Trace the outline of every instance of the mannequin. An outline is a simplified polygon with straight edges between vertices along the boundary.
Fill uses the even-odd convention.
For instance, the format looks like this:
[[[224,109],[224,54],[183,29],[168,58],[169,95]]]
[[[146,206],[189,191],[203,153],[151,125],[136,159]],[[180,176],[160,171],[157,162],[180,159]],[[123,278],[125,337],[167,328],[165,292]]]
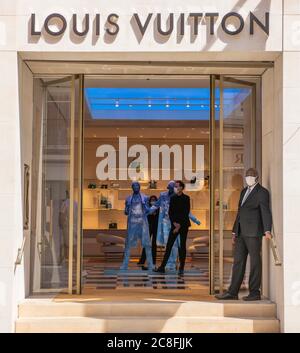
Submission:
[[[147,216],[148,220],[149,228],[149,233],[151,240],[152,251],[153,265],[155,266],[156,261],[157,243],[157,239],[156,241],[157,235],[158,222],[159,212],[157,208],[156,208],[154,212],[152,212]],[[146,255],[145,248],[143,248],[141,257],[138,263],[138,265],[144,265],[146,259]],[[155,194],[149,197],[149,206],[155,206],[155,205],[158,200]]]
[[[161,193],[157,202],[155,206],[160,208],[158,224],[157,237],[157,245],[161,245],[166,246],[171,228],[171,224],[168,213],[169,209],[170,199],[174,193],[175,181],[171,180],[167,186],[167,191]],[[167,261],[166,269],[173,271],[177,270],[176,269],[176,262],[178,254],[178,248],[180,244],[180,238],[179,235],[174,243],[168,262]],[[191,214],[189,216],[191,220],[198,225],[201,223],[196,217]]]
[[[148,205],[148,197],[140,192],[140,184],[137,182],[132,182],[132,188],[133,192],[132,195],[128,196],[125,202],[125,213],[128,217],[127,222],[127,235],[125,243],[124,259],[120,270],[127,270],[130,258],[130,251],[131,247],[135,247],[137,245],[137,241],[140,240],[143,248],[145,248],[148,270],[153,270],[153,263],[151,249],[151,245],[149,233],[149,227],[148,223],[147,216],[151,211],[151,209]]]

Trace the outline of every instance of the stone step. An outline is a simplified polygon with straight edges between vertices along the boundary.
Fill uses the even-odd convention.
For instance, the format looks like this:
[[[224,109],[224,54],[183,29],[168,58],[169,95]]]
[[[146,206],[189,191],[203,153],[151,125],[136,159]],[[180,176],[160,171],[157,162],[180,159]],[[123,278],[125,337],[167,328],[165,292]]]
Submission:
[[[19,333],[133,333],[145,333],[149,332],[154,333],[275,333],[280,331],[278,319],[273,318],[236,318],[230,317],[206,316],[197,317],[187,316],[159,317],[151,316],[144,317],[136,316],[126,317],[122,316],[104,317],[53,317],[41,317],[19,318],[16,322],[16,332]]]
[[[266,300],[266,301],[246,303],[241,301],[223,302],[198,301],[178,302],[165,301],[153,302],[147,302],[143,301],[135,302],[80,302],[54,301],[50,299],[28,299],[19,305],[19,318],[58,317],[115,317],[119,316],[126,317],[162,317],[166,318],[181,317],[238,317],[249,318],[253,317],[260,318],[276,318],[276,304]]]

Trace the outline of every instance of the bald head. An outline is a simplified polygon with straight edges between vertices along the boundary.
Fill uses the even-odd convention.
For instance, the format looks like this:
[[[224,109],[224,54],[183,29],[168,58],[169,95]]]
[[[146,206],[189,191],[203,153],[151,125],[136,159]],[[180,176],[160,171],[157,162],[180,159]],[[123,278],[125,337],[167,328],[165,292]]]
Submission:
[[[259,176],[258,171],[254,168],[249,168],[246,172],[246,177],[248,176],[252,176],[258,178]]]

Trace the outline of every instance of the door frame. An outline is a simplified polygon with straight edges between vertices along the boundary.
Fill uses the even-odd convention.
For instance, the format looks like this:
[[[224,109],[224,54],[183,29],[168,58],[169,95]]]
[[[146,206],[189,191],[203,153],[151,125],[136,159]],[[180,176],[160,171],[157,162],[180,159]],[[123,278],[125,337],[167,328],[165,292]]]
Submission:
[[[83,142],[84,138],[84,77],[81,73],[77,75],[72,75],[71,102],[71,106],[70,153],[70,199],[69,222],[69,251],[68,274],[68,294],[73,294],[74,291],[77,294],[81,294],[82,290],[82,266],[83,256],[82,247],[83,237],[82,220],[83,214],[82,210],[83,188],[83,158],[84,146]],[[76,251],[75,272],[75,288],[74,285],[74,261],[73,263],[74,253],[73,247],[74,239],[74,195],[75,187],[74,182],[77,175],[78,198],[77,205],[77,226],[76,233],[77,237],[76,242],[77,245],[75,251]],[[75,138],[75,119],[76,105],[78,106],[77,137],[78,141],[77,152],[77,170],[75,170]],[[78,80],[78,97],[76,97],[76,80]],[[78,102],[76,102],[76,98],[78,98]]]
[[[222,294],[224,289],[224,213],[223,208],[224,198],[224,171],[223,167],[224,139],[224,83],[228,82],[240,85],[246,87],[250,87],[251,91],[251,116],[250,120],[251,130],[250,134],[251,138],[251,166],[257,169],[257,150],[256,143],[257,131],[256,127],[257,115],[257,99],[256,84],[257,83],[234,77],[235,75],[224,74],[224,75],[213,74],[210,80],[210,95],[211,99],[210,104],[210,147],[209,151],[210,169],[210,184],[209,182],[210,204],[209,249],[209,293],[214,294],[217,292]],[[216,132],[216,109],[215,105],[216,101],[216,82],[220,83],[218,86],[220,93],[219,123],[218,136]],[[218,260],[219,282],[217,286],[216,282],[216,269],[215,234],[218,233],[219,243]],[[215,215],[216,203],[215,191],[218,186],[219,193],[219,212],[218,217],[219,229],[216,233],[215,220],[216,221]],[[218,167],[219,175],[219,182],[217,186],[215,182],[215,172],[217,166],[215,162],[216,152],[218,153],[219,161]],[[242,77],[262,77],[256,75],[236,75]],[[218,139],[219,143],[218,152],[215,146]]]
[[[68,74],[62,79],[51,81],[54,83],[68,78],[72,80],[72,97],[71,101],[72,107],[71,117],[72,121],[71,130],[71,137],[72,143],[70,164],[71,162],[73,172],[70,176],[70,218],[69,223],[72,227],[69,226],[69,240],[71,245],[73,242],[73,215],[74,185],[75,172],[78,178],[78,203],[77,224],[76,273],[75,277],[76,285],[73,285],[74,274],[73,261],[73,246],[70,245],[69,250],[68,285],[68,294],[82,294],[82,288],[83,234],[82,224],[83,210],[82,200],[83,196],[84,164],[84,85],[85,76],[95,76],[105,78],[112,78],[111,73],[103,74]],[[114,74],[112,79],[121,78],[137,78],[155,76],[156,78],[161,77],[168,79],[175,77],[185,79],[197,79],[197,76],[209,76],[210,80],[210,106],[209,137],[209,191],[210,199],[209,203],[210,207],[209,212],[209,227],[208,231],[209,237],[209,294],[215,294],[215,279],[214,252],[215,208],[215,182],[214,178],[215,164],[215,156],[216,148],[215,144],[216,136],[215,117],[216,113],[215,104],[215,97],[216,81],[219,80],[221,87],[225,80],[229,79],[236,83],[244,83],[247,81],[242,81],[234,78],[234,76],[245,77],[261,77],[261,75],[253,74],[244,74],[240,74],[226,75],[212,74],[181,75],[175,74],[141,74],[137,75],[133,74]],[[74,168],[75,148],[75,109],[77,103],[79,111],[78,120],[78,167],[76,172]],[[255,140],[256,127],[255,125],[256,117],[256,92],[254,92],[253,97],[254,106],[251,123],[252,130],[251,135]],[[223,233],[223,229],[219,230],[220,244],[220,258],[223,259]],[[220,97],[220,124],[223,124],[223,113],[222,100]],[[252,158],[256,158],[256,146],[255,141],[252,141]],[[77,79],[79,83],[79,93],[77,98],[75,92],[75,82]],[[222,150],[223,144],[220,143],[220,166],[223,162]],[[223,288],[223,275],[221,275],[219,284],[220,292]],[[33,77],[44,77],[57,76],[56,74],[46,75],[38,74]],[[223,274],[223,260],[221,260],[219,267],[220,274]],[[222,188],[220,188],[220,205],[223,201]],[[219,129],[220,133],[219,138],[223,140],[223,129]],[[219,223],[222,219],[222,212],[219,212]],[[220,178],[219,187],[221,186],[224,178]],[[255,83],[253,89],[255,90]]]
[[[69,294],[72,294],[74,290],[74,272],[73,263],[74,255],[73,251],[74,235],[73,231],[74,211],[74,178],[77,177],[78,183],[78,200],[77,223],[77,236],[75,290],[78,295],[81,291],[81,246],[82,236],[81,232],[82,224],[81,210],[82,204],[82,161],[83,121],[82,106],[83,108],[83,75],[73,74],[69,74],[61,75],[54,74],[50,75],[34,75],[32,79],[41,78],[49,79],[41,85],[43,92],[41,106],[42,108],[38,128],[41,132],[40,149],[43,149],[43,142],[44,136],[43,125],[47,118],[47,111],[46,107],[47,99],[47,88],[57,84],[69,82],[70,86],[70,139],[69,171],[70,175],[69,186],[70,203],[69,216],[69,232],[68,275],[68,281],[66,289]],[[57,292],[56,288],[49,288],[45,289],[41,288],[40,280],[42,263],[41,256],[43,242],[42,237],[43,231],[40,226],[45,223],[42,220],[45,216],[42,203],[44,191],[43,182],[43,163],[39,152],[38,157],[33,159],[33,166],[40,164],[42,169],[39,175],[34,175],[38,186],[35,191],[32,190],[31,196],[34,200],[35,208],[38,214],[34,217],[31,216],[31,222],[35,221],[35,226],[30,228],[37,231],[32,233],[31,238],[31,253],[35,257],[31,260],[30,269],[30,289],[31,293],[52,293]],[[75,150],[75,108],[78,103],[78,119],[76,122],[78,133],[78,151]],[[77,153],[79,162],[77,170],[75,170],[75,152]],[[76,95],[76,80],[78,83],[78,95]],[[51,203],[50,205],[50,213],[51,211]]]

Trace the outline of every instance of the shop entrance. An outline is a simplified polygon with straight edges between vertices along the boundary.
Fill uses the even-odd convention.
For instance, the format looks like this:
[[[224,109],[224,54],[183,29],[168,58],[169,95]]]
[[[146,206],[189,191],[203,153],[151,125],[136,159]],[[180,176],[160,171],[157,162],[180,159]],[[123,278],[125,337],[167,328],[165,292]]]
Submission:
[[[125,288],[140,288],[152,290],[202,290],[207,293],[221,292],[230,278],[232,258],[231,230],[237,208],[239,193],[243,186],[244,171],[252,165],[260,170],[260,78],[252,76],[247,77],[210,75],[128,75],[104,76],[73,75],[65,77],[35,78],[35,137],[39,154],[35,156],[36,184],[36,209],[34,251],[32,286],[33,292],[66,291],[70,293],[84,293]],[[131,184],[133,180],[139,181],[142,194],[159,198],[160,194],[167,191],[168,181],[182,179],[186,185],[185,192],[191,197],[191,217],[193,221],[188,235],[186,269],[184,276],[178,277],[175,268],[170,268],[165,275],[159,275],[143,270],[139,262],[142,252],[141,245],[132,249],[129,266],[125,271],[121,269],[127,231],[127,221],[124,211],[125,200],[131,193]],[[160,264],[164,251],[164,244],[157,241],[156,264]]]
[[[210,84],[209,77],[190,79],[149,78],[145,77],[107,80],[95,77],[85,78],[84,151],[83,222],[83,249],[84,289],[98,289],[142,288],[151,289],[185,289],[197,286],[207,288],[209,281],[208,255],[209,251],[209,192]],[[127,217],[124,213],[125,199],[132,194],[131,185],[135,179],[141,186],[141,192],[159,203],[158,209],[153,215],[148,217],[152,234],[153,259],[157,266],[161,263],[165,248],[168,222],[162,194],[168,193],[167,185],[170,181],[180,179],[186,183],[185,192],[191,197],[191,216],[192,222],[187,245],[188,253],[184,277],[177,277],[177,247],[175,243],[173,258],[167,266],[167,272],[164,276],[143,270],[145,264],[140,243],[131,249],[129,266],[121,270],[126,243],[127,229]]]

